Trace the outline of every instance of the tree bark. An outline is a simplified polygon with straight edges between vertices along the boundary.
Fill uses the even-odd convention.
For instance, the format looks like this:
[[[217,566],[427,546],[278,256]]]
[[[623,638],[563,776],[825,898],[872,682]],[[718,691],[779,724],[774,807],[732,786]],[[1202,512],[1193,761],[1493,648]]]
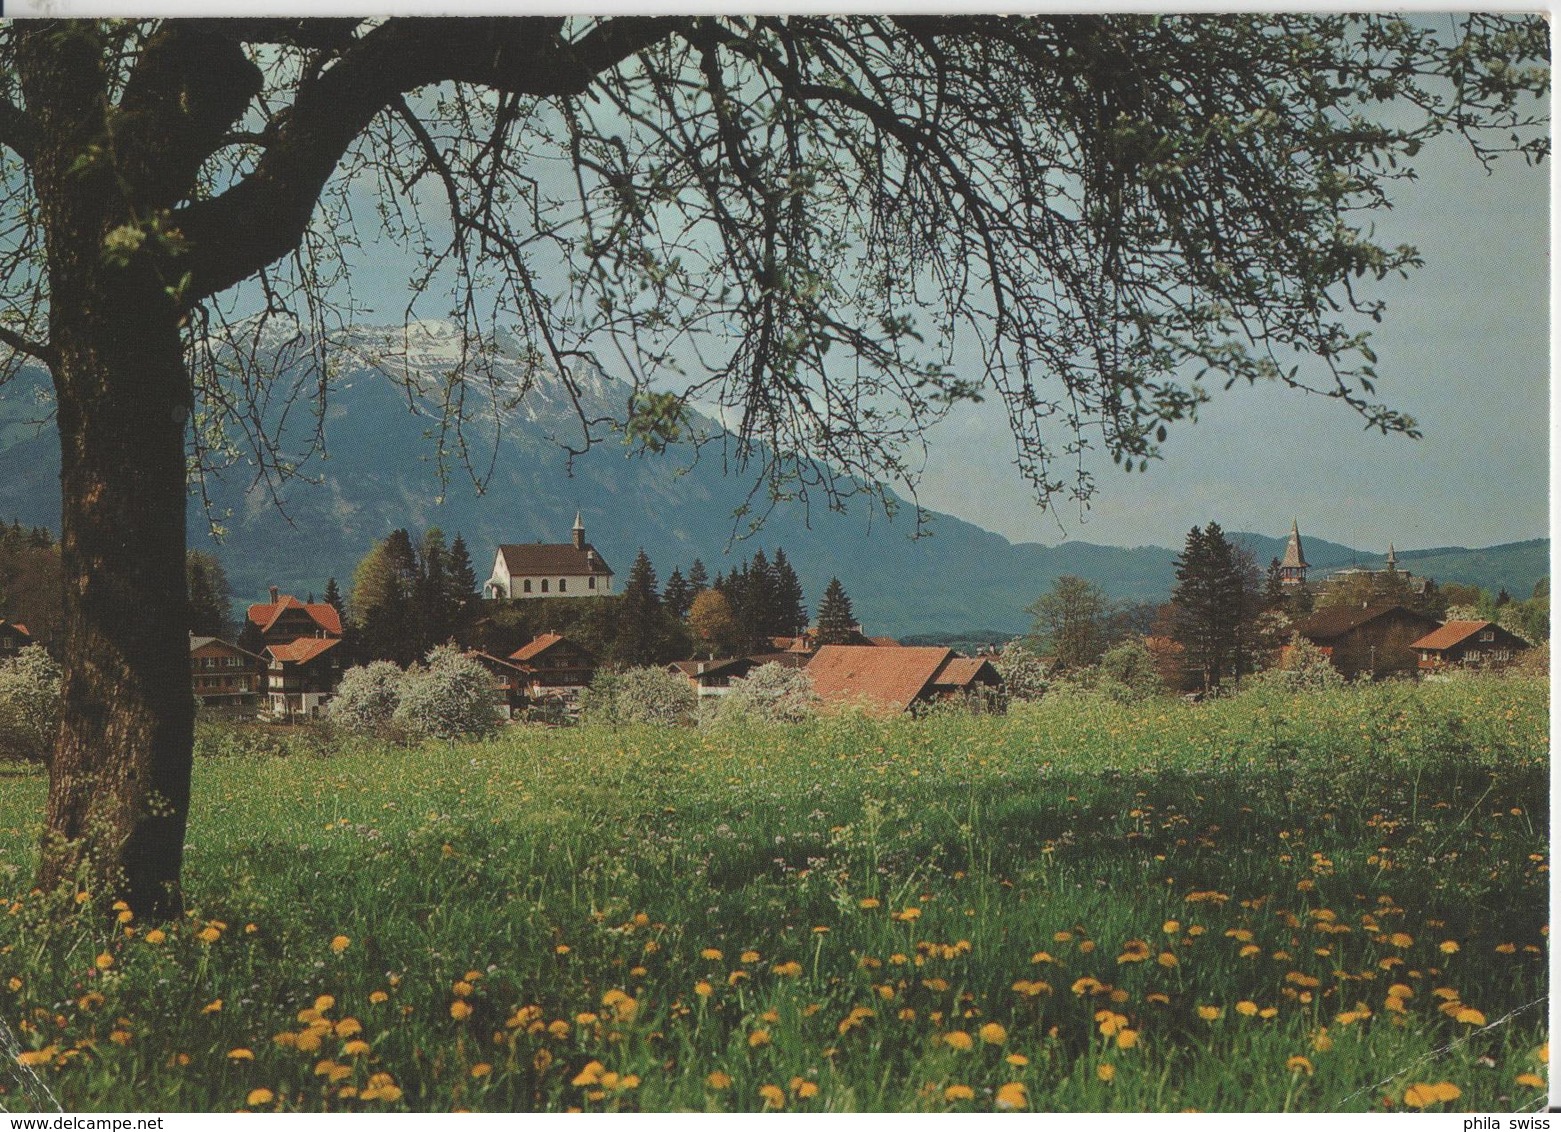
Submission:
[[[167,918],[181,912],[180,874],[190,793],[194,718],[186,626],[185,521],[186,491],[185,430],[192,389],[183,356],[178,305],[167,287],[173,266],[153,242],[126,255],[109,254],[115,232],[143,230],[147,211],[113,161],[100,48],[91,25],[67,25],[30,34],[20,45],[21,76],[42,134],[31,169],[45,237],[56,406],[62,453],[63,697],[61,726],[53,758],[38,881],[43,890],[89,891],[101,906],[121,897],[144,918]]]

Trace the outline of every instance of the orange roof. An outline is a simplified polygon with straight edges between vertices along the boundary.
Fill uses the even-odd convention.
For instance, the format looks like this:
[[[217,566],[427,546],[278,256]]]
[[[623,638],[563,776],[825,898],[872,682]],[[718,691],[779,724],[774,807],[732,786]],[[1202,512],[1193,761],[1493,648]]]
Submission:
[[[545,633],[536,637],[530,642],[511,654],[509,659],[513,661],[526,661],[534,658],[566,639],[562,635],[554,633]]]
[[[267,646],[267,651],[277,660],[287,663],[301,664],[313,660],[330,649],[343,643],[339,638],[320,638],[304,637],[285,644]]]
[[[892,637],[882,636],[876,636],[869,638],[872,645],[879,647],[901,647],[900,642]]]
[[[318,603],[306,604],[291,595],[282,595],[276,602],[252,604],[247,609],[248,620],[258,626],[262,632],[269,632],[284,613],[292,609],[302,610],[322,629],[337,636],[343,632],[340,617],[336,609],[328,603]]]
[[[821,648],[805,668],[821,701],[838,703],[861,699],[870,701],[897,712],[906,710],[954,655],[951,649],[944,647],[914,647],[884,648],[868,645],[829,645]]]
[[[1416,649],[1425,649],[1440,650],[1454,647],[1483,629],[1491,626],[1492,622],[1484,620],[1475,621],[1450,621],[1427,635],[1413,642],[1409,647]]]
[[[982,658],[953,657],[936,674],[933,681],[936,685],[964,688],[972,684],[981,673],[981,669],[991,667],[988,661]]]
[[[32,636],[25,625],[15,622],[10,622],[10,627],[25,636]],[[8,624],[4,619],[0,619],[0,627]]]

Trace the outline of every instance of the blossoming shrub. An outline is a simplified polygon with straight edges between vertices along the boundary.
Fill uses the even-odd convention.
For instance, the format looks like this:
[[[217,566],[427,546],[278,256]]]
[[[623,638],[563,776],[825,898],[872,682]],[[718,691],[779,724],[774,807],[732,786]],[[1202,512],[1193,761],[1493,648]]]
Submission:
[[[22,650],[16,657],[0,663],[0,759],[46,762],[52,748],[59,715],[61,674],[59,666],[40,645],[32,645]]]
[[[391,720],[413,738],[434,738],[449,741],[488,734],[496,729],[499,722],[492,677],[481,665],[451,645],[435,647],[428,655],[426,664],[414,666],[401,676],[399,698]]]
[[[1038,701],[1047,691],[1051,682],[1050,674],[1051,664],[1032,650],[1015,641],[1006,645],[991,661],[1003,680],[1005,692],[1011,701]]]
[[[696,692],[686,678],[656,667],[643,667],[630,670],[620,675],[599,676],[582,700],[582,712],[587,722],[614,725],[641,724],[685,724],[695,720],[698,706]]]
[[[801,723],[813,717],[819,702],[810,678],[800,669],[787,668],[775,663],[767,663],[754,669],[748,677],[732,681],[729,692],[720,699],[715,718],[718,723],[734,723],[751,720],[768,723]]]
[[[383,728],[390,722],[400,701],[404,671],[390,661],[375,661],[367,665],[350,668],[344,672],[336,693],[327,708],[328,718],[334,723],[353,732],[372,732]]]
[[[1321,648],[1296,632],[1292,636],[1280,666],[1261,675],[1259,679],[1264,686],[1291,693],[1325,691],[1342,687],[1345,682],[1343,675],[1335,668]]]

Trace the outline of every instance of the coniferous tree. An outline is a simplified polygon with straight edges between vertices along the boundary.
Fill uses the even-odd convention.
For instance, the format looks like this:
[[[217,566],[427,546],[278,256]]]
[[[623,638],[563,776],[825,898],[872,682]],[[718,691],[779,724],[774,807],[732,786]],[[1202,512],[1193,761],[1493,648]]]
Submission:
[[[473,624],[480,606],[479,583],[467,546],[459,532],[451,544],[447,562],[447,600],[452,619],[451,631],[456,640],[463,645],[470,643]]]
[[[189,599],[189,631],[199,636],[226,637],[231,616],[231,590],[223,567],[214,555],[200,550],[188,550],[186,557],[186,568]]]
[[[345,624],[345,602],[340,591],[336,578],[332,576],[327,579],[324,594],[324,602],[332,606]]]
[[[398,529],[371,550],[359,563],[354,573],[350,609],[363,660],[388,659],[406,667],[420,655],[417,624],[413,610],[419,574],[417,559],[410,537],[404,529]]]
[[[856,626],[851,601],[838,578],[832,577],[825,590],[817,612],[818,644],[822,645],[851,643],[856,630]]]
[[[684,620],[688,615],[695,593],[679,569],[675,568],[668,578],[662,592],[662,602],[663,608],[668,617],[680,621]]]
[[[708,571],[701,559],[697,558],[693,561],[687,576],[687,580],[692,592],[696,594],[709,587]]]
[[[619,628],[616,651],[621,662],[630,666],[639,666],[653,663],[658,659],[664,639],[661,604],[657,590],[655,571],[646,552],[641,547],[630,569],[624,592],[619,604]]]
[[[454,606],[448,580],[448,552],[442,530],[436,526],[424,531],[415,587],[415,605],[413,616],[417,627],[418,655],[422,656],[431,648],[449,641],[454,633]]]
[[[772,627],[774,635],[795,636],[804,630],[808,622],[808,615],[803,588],[795,571],[781,548],[776,548],[772,566],[776,585],[775,599],[776,619]]]
[[[1204,690],[1215,687],[1226,674],[1238,678],[1251,668],[1251,626],[1256,613],[1257,570],[1250,556],[1229,542],[1216,522],[1203,529],[1193,528],[1188,534],[1182,555],[1176,560],[1176,582],[1172,592],[1175,638],[1184,648],[1184,664],[1197,675]]]

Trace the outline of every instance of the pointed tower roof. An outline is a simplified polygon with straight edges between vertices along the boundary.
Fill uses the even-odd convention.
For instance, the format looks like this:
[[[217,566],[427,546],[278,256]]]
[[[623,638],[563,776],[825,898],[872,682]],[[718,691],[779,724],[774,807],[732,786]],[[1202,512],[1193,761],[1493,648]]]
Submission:
[[[1285,568],[1305,568],[1309,565],[1305,562],[1297,521],[1293,519],[1292,528],[1281,565]]]
[[[1393,545],[1390,541],[1390,545],[1386,561],[1388,570],[1395,570],[1397,565],[1396,553]]]
[[[572,529],[583,531],[584,527],[581,511],[577,510],[577,512]]]

